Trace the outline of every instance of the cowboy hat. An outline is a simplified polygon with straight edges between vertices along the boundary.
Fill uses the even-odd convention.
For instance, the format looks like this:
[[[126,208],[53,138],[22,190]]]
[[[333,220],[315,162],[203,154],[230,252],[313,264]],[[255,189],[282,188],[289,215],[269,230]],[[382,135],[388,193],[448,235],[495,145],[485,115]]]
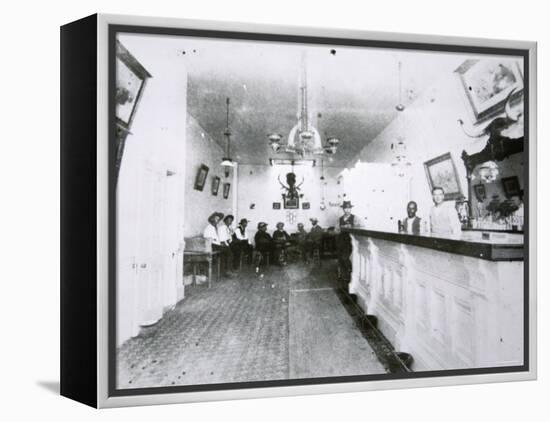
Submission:
[[[343,205],[342,203],[341,208],[351,208],[354,206],[351,203],[351,201],[343,201]]]

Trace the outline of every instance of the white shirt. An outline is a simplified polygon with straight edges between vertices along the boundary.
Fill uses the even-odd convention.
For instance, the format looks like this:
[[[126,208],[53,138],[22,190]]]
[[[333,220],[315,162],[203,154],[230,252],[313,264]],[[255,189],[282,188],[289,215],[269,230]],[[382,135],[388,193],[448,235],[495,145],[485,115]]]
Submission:
[[[229,244],[232,240],[233,229],[229,226],[228,227],[225,223],[221,223],[218,229],[219,240],[221,243],[226,242],[224,243]]]
[[[454,202],[449,202],[447,203],[443,203],[438,206],[432,206],[430,213],[430,230],[432,234],[439,235],[457,235],[461,233],[461,224],[456,210],[454,206]]]
[[[212,225],[213,224],[208,224],[204,230],[203,235],[204,238],[212,240],[212,244],[216,245],[220,245],[221,242],[220,239],[217,228]]]

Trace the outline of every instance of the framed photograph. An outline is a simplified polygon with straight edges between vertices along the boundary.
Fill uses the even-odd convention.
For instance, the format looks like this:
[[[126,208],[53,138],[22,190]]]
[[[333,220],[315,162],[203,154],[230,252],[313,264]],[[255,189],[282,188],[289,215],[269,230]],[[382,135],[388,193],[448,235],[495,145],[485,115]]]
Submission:
[[[217,196],[221,180],[220,177],[216,176],[215,175],[212,179],[212,184],[211,189],[212,195]]]
[[[485,185],[481,183],[478,184],[474,185],[473,186],[473,190],[478,202],[484,202],[487,196],[486,193]]]
[[[229,183],[224,183],[223,188],[223,197],[224,199],[228,199],[230,191],[231,184]]]
[[[203,191],[207,178],[209,170],[209,167],[203,164],[202,163],[197,172],[195,179],[194,189],[199,191]]]
[[[505,100],[512,90],[517,89],[518,91],[523,88],[523,83],[522,66],[520,61],[513,59],[508,59],[496,58],[492,60],[468,59],[456,70],[459,76],[467,98],[477,121],[484,120],[503,111]],[[522,95],[519,91],[514,98],[518,98]]]
[[[285,194],[283,203],[285,209],[299,209],[299,198],[298,196],[292,197],[286,196]]]
[[[520,189],[519,178],[516,176],[512,176],[510,177],[506,177],[501,179],[502,186],[507,199],[508,198],[510,198],[514,196],[520,195],[521,187]]]
[[[152,77],[149,73],[117,39],[116,46],[116,63],[117,69],[115,102],[116,100],[116,115],[117,123],[126,129],[129,129],[134,115],[146,83],[147,78]]]
[[[444,189],[444,201],[460,199],[463,196],[457,170],[453,161],[450,152],[427,161],[424,164],[430,191],[431,192],[434,187],[440,187]]]
[[[536,378],[536,207],[536,121],[535,43],[380,33],[95,14],[61,28],[61,95],[61,394],[95,407],[106,407],[523,380]],[[499,185],[470,188],[466,165],[454,161],[462,151],[480,156],[485,140],[477,142],[463,134],[457,121],[465,110],[464,90],[455,71],[459,66],[477,116],[489,119],[509,90],[523,83],[513,109],[522,110],[528,125],[510,118],[508,131],[499,133],[497,143],[526,143],[517,150],[517,165],[494,160],[504,178],[502,187],[512,196],[521,187],[526,194],[520,209],[524,231],[495,236],[492,231],[503,222],[469,216],[460,186],[470,195],[493,197]],[[313,252],[314,265],[286,258],[285,250],[270,250],[270,237],[291,248],[277,225],[289,233],[301,232],[300,222],[313,240],[330,237],[323,228],[347,226],[342,221],[355,221],[334,237],[342,256]],[[231,273],[211,240],[226,233],[220,221],[229,216],[236,234],[247,231],[256,250],[235,250],[236,275]],[[427,232],[412,236],[398,231],[398,221],[417,212]],[[305,211],[325,202],[331,205],[319,216],[319,228],[311,227]],[[444,188],[446,203],[437,210],[430,191],[435,185]],[[117,127],[126,129],[124,155],[116,146]],[[453,200],[462,205],[463,226],[455,218]],[[229,161],[234,165],[231,178],[222,177]],[[404,136],[400,148],[392,149],[397,136]],[[439,216],[445,224],[428,224]]]

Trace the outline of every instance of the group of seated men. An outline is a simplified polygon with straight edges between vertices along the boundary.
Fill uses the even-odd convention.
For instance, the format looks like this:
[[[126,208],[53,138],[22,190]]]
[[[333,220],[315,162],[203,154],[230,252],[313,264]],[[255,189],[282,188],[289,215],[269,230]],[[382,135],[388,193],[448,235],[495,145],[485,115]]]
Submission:
[[[318,224],[318,220],[315,217],[310,219],[312,227],[308,233],[305,229],[303,223],[298,223],[297,228],[297,232],[290,235],[284,230],[284,223],[280,222],[276,223],[276,230],[270,235],[267,230],[267,223],[263,222],[258,223],[258,230],[254,237],[255,245],[257,251],[255,265],[257,269],[264,260],[268,257],[276,263],[280,265],[286,265],[288,256],[291,250],[297,251],[306,262],[310,259],[313,250],[320,248],[321,239],[324,231]]]
[[[286,265],[289,250],[294,250],[299,252],[306,262],[310,259],[312,253],[316,248],[320,248],[321,239],[323,235],[323,229],[319,226],[317,218],[310,218],[312,226],[310,232],[306,231],[302,223],[297,224],[297,232],[290,235],[284,230],[284,223],[280,222],[276,224],[276,230],[270,235],[267,230],[268,223],[258,222],[257,231],[254,237],[254,248],[251,243],[247,228],[249,220],[242,218],[237,226],[233,229],[234,216],[215,212],[208,217],[208,224],[203,232],[203,237],[211,241],[213,251],[219,251],[221,255],[225,276],[233,276],[235,271],[240,267],[241,258],[244,254],[250,262],[253,256],[252,251],[256,250],[254,262],[257,272],[261,264],[272,262],[281,265]]]

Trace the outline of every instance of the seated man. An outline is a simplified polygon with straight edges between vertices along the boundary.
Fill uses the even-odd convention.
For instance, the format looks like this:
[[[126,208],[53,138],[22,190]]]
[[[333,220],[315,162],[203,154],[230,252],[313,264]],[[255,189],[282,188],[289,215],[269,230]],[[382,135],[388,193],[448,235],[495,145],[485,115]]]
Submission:
[[[284,223],[278,222],[276,225],[276,229],[273,234],[273,239],[275,251],[275,257],[280,265],[286,265],[286,250],[289,245],[290,247],[290,237],[286,231],[284,231]]]
[[[273,249],[273,240],[271,236],[267,232],[267,223],[263,222],[259,222],[257,228],[258,226],[258,230],[256,233],[254,238],[255,242],[255,251],[259,252],[256,256],[255,264],[256,270],[258,274],[260,265],[265,257],[269,257],[272,253]]]
[[[252,246],[249,241],[247,226],[249,221],[243,217],[239,223],[233,234],[233,240],[231,244],[234,254],[234,268],[238,267],[240,262],[241,256],[243,254],[247,254],[249,261],[252,256]]]
[[[222,239],[218,225],[221,219],[224,215],[223,213],[215,212],[208,217],[208,224],[203,232],[203,237],[211,241],[212,251],[219,251],[221,254],[221,260],[225,276],[232,276],[231,268],[232,260],[232,253],[228,243]]]

